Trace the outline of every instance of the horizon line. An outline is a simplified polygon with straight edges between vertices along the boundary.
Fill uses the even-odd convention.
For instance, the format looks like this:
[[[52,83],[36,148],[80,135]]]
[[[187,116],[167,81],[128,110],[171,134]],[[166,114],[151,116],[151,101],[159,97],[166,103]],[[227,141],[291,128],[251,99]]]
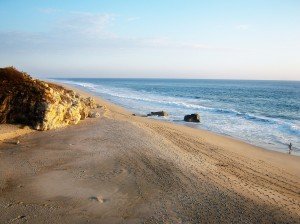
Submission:
[[[140,77],[142,78],[136,77],[112,77],[114,78],[108,77],[46,77],[43,79],[153,79],[168,80],[172,80],[176,79],[177,80],[223,80],[242,81],[287,81],[285,82],[291,81],[296,82],[300,82],[300,80],[295,80],[273,79],[244,79],[226,78],[185,78],[177,77],[171,78],[167,78],[149,77]],[[40,77],[38,77],[42,79],[44,78]]]

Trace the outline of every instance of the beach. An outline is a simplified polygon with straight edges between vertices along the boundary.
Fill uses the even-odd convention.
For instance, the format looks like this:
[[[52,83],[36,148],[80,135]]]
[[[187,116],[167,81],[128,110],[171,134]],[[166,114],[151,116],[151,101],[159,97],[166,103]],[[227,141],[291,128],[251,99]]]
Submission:
[[[91,96],[103,107],[96,109],[102,115],[98,118],[82,120],[79,124],[48,131],[31,131],[13,126],[5,126],[8,134],[1,124],[0,162],[0,206],[1,210],[0,223],[178,223],[300,223],[300,157],[263,149],[231,138],[209,132],[167,122],[136,116],[124,109],[95,96]],[[89,95],[74,87],[66,86],[84,95]],[[21,144],[15,144],[19,140]]]
[[[300,82],[287,81],[235,80],[214,80],[192,79],[129,79],[124,78],[120,79],[91,78],[65,78],[63,79],[54,79],[55,81],[68,84],[74,86],[125,108],[133,113],[143,114],[145,115],[152,111],[166,111],[169,115],[165,117],[156,117],[159,119],[182,125],[187,125],[197,129],[206,130],[223,135],[229,136],[260,147],[281,152],[287,152],[290,141],[293,146],[293,153],[300,156],[300,125],[299,108]],[[183,122],[184,116],[192,113],[199,113],[201,122],[192,124]]]

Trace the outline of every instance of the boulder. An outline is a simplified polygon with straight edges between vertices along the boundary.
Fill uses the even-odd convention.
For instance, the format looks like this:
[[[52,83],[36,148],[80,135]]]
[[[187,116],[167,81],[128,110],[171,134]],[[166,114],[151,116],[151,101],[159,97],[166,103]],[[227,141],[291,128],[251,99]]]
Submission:
[[[146,117],[148,116],[144,114],[138,114],[134,113],[134,114],[131,115],[133,116]]]
[[[87,107],[88,105],[88,107],[93,109],[97,108],[97,104],[96,104],[94,99],[90,97],[83,99],[83,101]]]
[[[100,117],[100,114],[97,112],[89,112],[88,117],[91,118],[96,118]]]
[[[184,116],[184,121],[189,122],[200,122],[200,115],[197,113],[193,114],[187,115]]]
[[[96,104],[92,98],[83,98],[78,94],[71,90],[68,90],[58,85],[34,79],[27,74],[19,71],[12,67],[5,68],[0,68],[0,123],[15,123],[28,125],[37,130],[47,130],[65,126],[71,124],[77,124],[80,120],[85,119],[88,115],[91,108],[96,108]]]
[[[168,116],[168,113],[164,111],[159,111],[157,112],[152,112],[146,116]]]

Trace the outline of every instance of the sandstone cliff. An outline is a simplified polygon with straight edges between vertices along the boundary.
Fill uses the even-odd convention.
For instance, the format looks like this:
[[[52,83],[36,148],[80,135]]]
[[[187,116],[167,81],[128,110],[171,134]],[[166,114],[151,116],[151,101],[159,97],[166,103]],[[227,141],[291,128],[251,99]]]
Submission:
[[[92,98],[83,98],[78,94],[73,91],[51,83],[47,83],[36,79],[31,78],[28,74],[21,72],[12,67],[0,68],[0,123],[18,123],[32,126],[35,130],[47,130],[65,126],[71,124],[76,124],[81,120],[86,118],[90,112],[90,110],[96,108],[96,104]]]

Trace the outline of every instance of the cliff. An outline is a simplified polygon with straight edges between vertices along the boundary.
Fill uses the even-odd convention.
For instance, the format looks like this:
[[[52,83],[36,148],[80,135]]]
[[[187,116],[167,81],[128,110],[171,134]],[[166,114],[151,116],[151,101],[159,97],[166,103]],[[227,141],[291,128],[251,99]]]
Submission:
[[[71,124],[76,124],[81,120],[86,118],[92,109],[96,108],[96,104],[92,98],[84,98],[72,91],[51,83],[47,83],[36,79],[34,79],[27,74],[19,71],[12,67],[8,67],[6,68],[0,68],[0,123],[15,123],[28,125],[37,130],[47,130],[65,126]]]

